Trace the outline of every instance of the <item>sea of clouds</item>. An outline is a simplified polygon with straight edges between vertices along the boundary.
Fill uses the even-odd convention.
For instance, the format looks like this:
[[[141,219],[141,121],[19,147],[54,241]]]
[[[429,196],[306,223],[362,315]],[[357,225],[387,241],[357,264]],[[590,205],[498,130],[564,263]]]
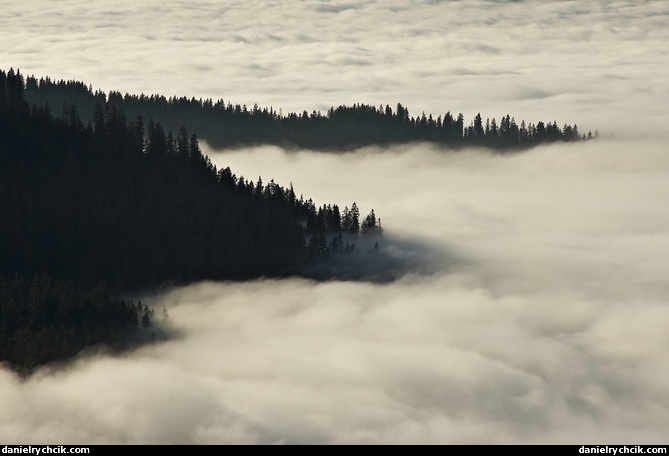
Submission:
[[[363,150],[343,157],[305,151],[294,154],[270,147],[213,155],[214,159],[282,181],[288,176],[318,202],[355,200],[363,208],[375,208],[387,230],[380,249],[388,255],[402,254],[411,239],[431,264],[428,272],[409,270],[404,277],[390,284],[333,281],[322,283],[302,279],[260,280],[243,283],[201,283],[140,297],[159,311],[167,309],[174,338],[120,357],[88,356],[65,368],[44,370],[24,382],[8,371],[0,371],[0,440],[9,443],[331,443],[665,443],[669,416],[669,340],[665,326],[669,315],[669,257],[669,217],[659,198],[669,193],[669,159],[662,145],[600,141],[576,145],[552,145],[509,157],[484,151],[443,152],[422,144],[391,150]]]

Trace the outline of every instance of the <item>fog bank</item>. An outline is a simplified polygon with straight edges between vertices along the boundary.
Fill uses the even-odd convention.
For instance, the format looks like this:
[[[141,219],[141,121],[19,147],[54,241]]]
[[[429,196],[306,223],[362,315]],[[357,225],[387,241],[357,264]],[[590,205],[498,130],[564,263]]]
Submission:
[[[334,201],[343,206],[356,199],[363,212],[373,207],[383,220],[387,235],[380,248],[393,250],[395,242],[415,241],[434,250],[434,274],[410,273],[390,284],[333,281],[322,283],[301,279],[261,280],[244,283],[202,283],[142,298],[159,310],[166,307],[179,337],[118,358],[92,357],[57,372],[44,371],[23,383],[7,371],[0,371],[0,440],[9,443],[556,443],[665,444],[669,415],[669,340],[664,326],[669,316],[669,259],[669,218],[660,201],[669,191],[669,162],[662,145],[602,141],[577,145],[555,145],[507,157],[480,151],[445,153],[423,145],[387,150],[364,150],[342,156],[264,148],[212,156],[215,162],[286,185],[289,175],[297,191],[313,197],[317,204]]]

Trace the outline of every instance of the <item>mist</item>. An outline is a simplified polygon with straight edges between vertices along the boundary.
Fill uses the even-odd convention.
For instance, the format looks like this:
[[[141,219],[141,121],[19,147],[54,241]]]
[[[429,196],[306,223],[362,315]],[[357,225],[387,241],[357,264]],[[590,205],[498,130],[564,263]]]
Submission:
[[[669,250],[669,218],[659,199],[669,193],[669,159],[662,144],[600,141],[577,144],[553,145],[510,156],[480,150],[449,152],[421,144],[389,149],[368,149],[342,155],[264,148],[222,153],[205,149],[219,166],[230,166],[240,174],[258,174],[311,196],[317,204],[336,202],[342,206],[356,200],[363,213],[373,207],[386,228],[379,249],[390,255],[416,253],[430,263],[429,272],[408,261],[403,276],[388,284],[363,281],[259,280],[243,283],[200,283],[140,297],[157,310],[167,309],[173,338],[119,357],[89,355],[64,368],[45,368],[24,382],[7,370],[0,371],[0,439],[8,443],[435,443],[458,444],[489,443],[665,443],[669,416],[669,344],[665,324],[669,316],[669,259],[661,253]]]

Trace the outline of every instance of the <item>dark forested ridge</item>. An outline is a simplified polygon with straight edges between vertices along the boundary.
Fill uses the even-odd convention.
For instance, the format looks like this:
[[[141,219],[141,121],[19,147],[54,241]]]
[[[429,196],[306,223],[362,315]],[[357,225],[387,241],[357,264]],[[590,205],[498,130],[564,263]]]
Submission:
[[[462,114],[448,113],[434,117],[430,114],[410,115],[408,109],[399,103],[393,108],[389,105],[376,107],[364,104],[333,107],[324,114],[318,111],[283,114],[271,108],[254,106],[250,108],[222,100],[216,101],[174,96],[169,98],[161,95],[133,95],[112,91],[106,94],[78,81],[53,81],[48,78],[27,77],[26,82],[26,99],[41,108],[48,104],[57,115],[73,103],[84,122],[94,120],[95,106],[108,104],[124,112],[130,119],[138,116],[160,122],[166,130],[176,131],[183,125],[214,147],[219,148],[266,144],[334,151],[372,145],[426,141],[457,148],[469,146],[482,146],[499,150],[525,149],[544,143],[562,141],[579,141],[594,138],[593,133],[582,134],[576,125],[558,125],[556,121],[530,123],[518,122],[508,114],[499,118],[483,118],[479,113],[468,123]]]
[[[309,275],[313,264],[322,265],[329,258],[358,254],[357,238],[381,233],[381,225],[373,211],[363,219],[356,204],[341,209],[335,204],[316,205],[312,200],[297,196],[292,186],[285,188],[272,181],[264,183],[260,177],[255,183],[235,174],[228,168],[218,170],[200,150],[197,137],[181,125],[175,132],[165,129],[160,122],[138,116],[128,121],[126,113],[110,100],[99,99],[90,114],[90,122],[80,117],[78,104],[64,102],[56,114],[49,103],[39,106],[26,100],[30,85],[19,72],[0,72],[0,274],[2,290],[0,313],[0,358],[24,369],[54,357],[44,343],[34,344],[29,356],[28,340],[49,338],[55,345],[71,338],[63,335],[84,330],[88,334],[69,346],[74,350],[83,345],[109,342],[108,335],[136,318],[131,306],[106,298],[107,288],[115,295],[167,283],[182,283],[206,279],[246,279],[268,276]],[[67,314],[73,300],[97,310]],[[314,276],[325,279],[322,267]],[[79,327],[74,323],[79,316],[85,320]],[[69,348],[60,347],[58,353],[69,353]]]
[[[262,276],[283,276],[298,273],[304,261],[346,249],[335,241],[335,234],[380,232],[380,225],[373,211],[363,219],[356,204],[341,209],[335,204],[316,205],[312,200],[297,196],[292,186],[285,188],[274,182],[252,181],[237,176],[228,168],[218,170],[201,151],[196,137],[181,126],[176,134],[163,128],[160,123],[138,117],[131,121],[111,102],[95,105],[92,123],[83,124],[74,105],[66,106],[60,116],[53,116],[49,106],[30,106],[25,100],[25,84],[20,73],[0,73],[0,215],[3,228],[0,234],[0,273],[28,276],[44,272],[92,286],[104,279],[113,289],[129,290],[170,281],[181,282],[206,279],[245,279]]]

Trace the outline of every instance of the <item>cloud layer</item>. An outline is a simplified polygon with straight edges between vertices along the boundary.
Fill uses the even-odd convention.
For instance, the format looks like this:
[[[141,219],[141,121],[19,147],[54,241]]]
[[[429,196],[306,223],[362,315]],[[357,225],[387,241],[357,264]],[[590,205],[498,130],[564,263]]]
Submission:
[[[438,274],[410,274],[391,284],[340,282],[319,283],[297,279],[235,283],[204,283],[142,297],[157,309],[167,308],[178,337],[119,358],[89,357],[63,370],[43,372],[23,383],[8,372],[0,371],[0,440],[9,443],[524,443],[665,443],[669,416],[669,344],[665,324],[669,316],[669,262],[663,252],[669,251],[669,217],[657,199],[669,191],[669,160],[662,145],[602,141],[577,145],[556,145],[513,156],[501,156],[482,151],[448,153],[420,145],[394,150],[364,150],[342,157],[305,151],[294,154],[269,147],[224,154],[211,153],[215,161],[283,182],[290,175],[297,190],[315,196],[317,203],[357,201],[362,209],[376,208],[388,232],[382,248],[392,252],[396,239],[418,239],[444,259]]]

